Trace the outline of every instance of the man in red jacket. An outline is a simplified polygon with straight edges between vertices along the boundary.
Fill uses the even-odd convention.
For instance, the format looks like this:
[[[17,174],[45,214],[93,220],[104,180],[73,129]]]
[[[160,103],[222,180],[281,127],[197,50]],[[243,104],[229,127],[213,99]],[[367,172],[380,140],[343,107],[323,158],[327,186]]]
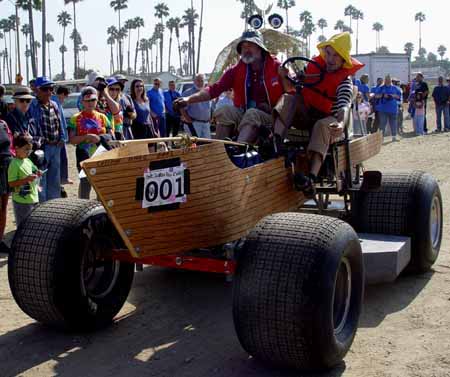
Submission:
[[[287,87],[287,83],[279,75],[280,62],[275,57],[271,56],[257,31],[245,31],[237,45],[237,51],[240,56],[239,62],[227,70],[217,82],[194,94],[185,98],[176,100],[177,105],[182,107],[187,105],[210,100],[219,97],[221,93],[232,89],[234,96],[234,106],[223,106],[215,112],[214,116],[216,120],[216,138],[221,139],[234,136],[237,131],[239,132],[238,141],[252,144],[256,143],[259,133],[259,128],[263,126],[273,126],[272,111]]]

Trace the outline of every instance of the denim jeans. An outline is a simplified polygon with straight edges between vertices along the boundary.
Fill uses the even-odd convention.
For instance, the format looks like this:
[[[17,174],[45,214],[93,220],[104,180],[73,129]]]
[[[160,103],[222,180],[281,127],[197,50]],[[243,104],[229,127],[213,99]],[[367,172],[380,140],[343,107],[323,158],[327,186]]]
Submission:
[[[415,114],[413,118],[413,122],[414,128],[416,135],[423,135],[424,133],[424,120],[425,116],[423,115],[419,115]]]
[[[61,182],[67,182],[69,177],[68,172],[68,161],[67,154],[66,145],[63,145],[61,148],[61,161],[60,166],[61,164],[60,170]]]
[[[437,128],[440,132],[442,129],[442,114],[444,118],[444,127],[447,131],[448,130],[450,129],[449,118],[450,118],[449,111],[449,106],[450,105],[447,104],[443,105],[436,105],[436,116]]]
[[[198,137],[211,139],[211,128],[210,123],[199,122],[193,121],[192,123]],[[191,133],[187,125],[184,125],[185,132],[190,135]]]
[[[61,178],[60,174],[61,162],[61,145],[51,145],[45,144],[44,147],[45,158],[47,162],[47,172],[43,174],[40,182],[41,184],[41,190],[39,193],[39,201],[42,202],[60,197],[61,189]]]
[[[397,135],[397,127],[398,123],[397,118],[397,113],[393,113],[379,112],[379,127],[382,131],[384,136],[385,132],[387,123],[389,123],[392,137],[398,136]]]

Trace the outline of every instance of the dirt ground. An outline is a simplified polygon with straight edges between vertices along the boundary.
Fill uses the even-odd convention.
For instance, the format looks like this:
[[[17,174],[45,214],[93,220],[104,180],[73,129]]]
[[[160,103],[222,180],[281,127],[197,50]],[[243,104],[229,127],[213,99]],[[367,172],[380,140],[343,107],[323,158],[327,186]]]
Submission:
[[[206,376],[231,377],[237,376],[294,377],[311,375],[270,369],[250,358],[240,346],[234,331],[231,313],[231,286],[224,278],[209,274],[177,272],[150,267],[135,275],[135,282],[127,303],[114,324],[106,330],[91,334],[60,333],[45,327],[28,318],[16,305],[11,295],[7,279],[7,257],[0,254],[0,376],[163,376],[195,377]],[[364,307],[357,336],[344,363],[334,370],[313,376],[336,376],[373,377],[392,376],[431,377],[450,376],[450,264],[449,207],[445,205],[450,197],[450,133],[417,137],[407,134],[400,143],[386,143],[380,154],[368,163],[368,167],[385,171],[419,169],[431,172],[439,181],[444,200],[444,237],[439,258],[432,272],[419,276],[401,277],[393,284],[368,287],[365,294]],[[76,196],[76,185],[67,187],[71,196]],[[9,237],[15,228],[11,220],[8,224]],[[434,129],[434,119],[430,113],[429,128]],[[411,121],[406,121],[407,132],[411,130]]]

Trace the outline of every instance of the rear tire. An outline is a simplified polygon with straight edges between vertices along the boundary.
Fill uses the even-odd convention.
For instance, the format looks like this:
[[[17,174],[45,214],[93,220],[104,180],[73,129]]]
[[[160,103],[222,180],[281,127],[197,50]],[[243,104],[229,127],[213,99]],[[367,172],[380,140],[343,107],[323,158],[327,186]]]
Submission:
[[[80,330],[89,330],[106,326],[121,309],[131,288],[134,272],[134,264],[113,261],[102,256],[112,249],[121,245],[121,240],[114,227],[109,220],[101,204],[95,201],[58,199],[44,203],[37,208],[18,229],[13,240],[8,263],[8,274],[11,291],[19,307],[29,316],[42,323],[54,326]]]
[[[411,237],[411,260],[408,269],[420,272],[428,271],[438,258],[442,238],[443,214],[441,193],[436,179],[430,174],[418,171],[401,173],[383,173],[381,190],[374,192],[358,192],[355,196],[352,203],[352,223],[358,232],[387,234]]]
[[[362,303],[364,284],[363,262],[359,240],[351,226],[337,219],[323,216],[294,213],[281,213],[264,218],[249,235],[239,260],[234,282],[233,307],[234,322],[237,334],[243,348],[250,354],[261,361],[279,366],[304,370],[330,368],[340,363],[350,348],[357,330]]]

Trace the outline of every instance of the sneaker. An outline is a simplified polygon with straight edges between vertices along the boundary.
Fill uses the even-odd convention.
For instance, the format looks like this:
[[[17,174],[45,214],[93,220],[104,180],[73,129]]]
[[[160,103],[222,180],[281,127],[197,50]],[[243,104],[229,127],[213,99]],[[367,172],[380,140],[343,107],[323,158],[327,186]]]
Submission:
[[[314,196],[315,192],[314,182],[314,178],[312,175],[308,176],[307,176],[302,173],[296,173],[294,176],[294,188],[298,191],[299,191],[303,192],[305,196],[310,198]]]
[[[392,136],[392,142],[400,142],[400,138],[399,140],[398,138],[394,136],[393,138]]]

